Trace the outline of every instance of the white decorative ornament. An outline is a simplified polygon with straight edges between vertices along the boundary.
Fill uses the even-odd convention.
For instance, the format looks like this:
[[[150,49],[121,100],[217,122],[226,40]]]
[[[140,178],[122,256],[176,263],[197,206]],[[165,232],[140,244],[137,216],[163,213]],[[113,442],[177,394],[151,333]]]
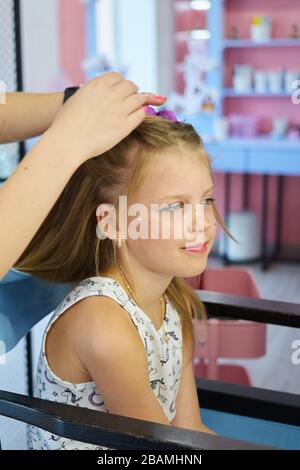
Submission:
[[[214,58],[209,58],[205,49],[204,42],[191,37],[188,41],[188,51],[183,63],[183,68],[185,83],[184,93],[182,95],[176,92],[174,92],[169,95],[168,104],[175,112],[182,113],[186,115],[194,114],[206,110],[206,103],[209,103],[210,107],[214,107],[214,104],[218,98],[218,93],[217,89],[208,85],[206,78],[207,73],[217,67],[218,67],[218,63]]]

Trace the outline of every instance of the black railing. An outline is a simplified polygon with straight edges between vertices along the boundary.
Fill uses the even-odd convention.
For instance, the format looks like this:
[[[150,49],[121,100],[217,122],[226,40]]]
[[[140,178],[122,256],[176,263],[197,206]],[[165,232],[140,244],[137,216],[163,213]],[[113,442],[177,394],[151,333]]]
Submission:
[[[60,436],[80,441],[116,449],[166,450],[193,449],[267,449],[267,447],[189,430],[126,417],[109,414],[63,404],[2,391],[0,395],[0,415],[5,416],[38,426]],[[293,394],[201,379],[196,379],[200,407],[256,418],[300,426],[300,401],[298,396]],[[300,308],[298,304],[235,296],[200,290],[196,292],[204,302],[209,317],[241,319],[300,328]]]
[[[210,291],[202,290],[195,290],[205,305],[208,317],[224,319],[236,319],[249,320],[255,322],[273,324],[292,327],[296,328],[300,328],[300,304],[284,302],[248,297],[242,297]]]
[[[252,449],[268,449],[266,447],[246,442],[239,441],[180,428],[127,417],[109,414],[26,396],[0,391],[0,414],[15,419],[37,426],[59,436],[101,446],[106,446],[113,449],[130,450],[208,450],[217,449],[221,450]]]

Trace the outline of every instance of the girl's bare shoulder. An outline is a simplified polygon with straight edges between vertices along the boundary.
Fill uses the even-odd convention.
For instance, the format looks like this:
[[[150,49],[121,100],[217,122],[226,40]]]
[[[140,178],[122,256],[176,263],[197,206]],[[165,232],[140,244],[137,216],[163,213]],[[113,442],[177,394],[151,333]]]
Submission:
[[[84,330],[93,333],[93,328],[97,328],[102,327],[108,330],[122,326],[133,326],[129,313],[116,301],[110,297],[103,295],[93,295],[84,298],[73,305],[62,315],[61,319],[72,333],[80,333]]]
[[[99,354],[106,354],[112,348],[116,348],[121,347],[122,341],[130,342],[133,348],[140,352],[142,344],[135,327],[131,321],[129,313],[125,310],[115,301],[111,297],[99,296],[90,296],[85,298],[71,306],[55,321],[48,332],[46,342],[46,352],[49,364],[54,372],[62,379],[77,383],[91,380],[90,376],[83,363],[82,358],[89,354],[97,349]]]

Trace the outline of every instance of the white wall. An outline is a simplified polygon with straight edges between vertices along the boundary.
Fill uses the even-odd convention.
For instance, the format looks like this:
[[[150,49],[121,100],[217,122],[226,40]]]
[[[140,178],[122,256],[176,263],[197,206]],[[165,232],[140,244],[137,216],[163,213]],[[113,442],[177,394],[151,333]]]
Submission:
[[[159,95],[166,96],[168,97],[175,89],[175,20],[175,12],[173,0],[157,0],[156,16],[157,26],[157,82]]]
[[[174,9],[172,0],[99,0],[96,5],[97,35],[97,43],[99,52],[107,55],[112,61],[120,66],[128,66],[128,74],[127,78],[132,80],[138,84],[140,91],[151,91],[168,96],[174,89]],[[60,76],[59,49],[59,19],[58,2],[63,0],[21,0],[22,48],[24,90],[42,92],[51,89],[62,89],[64,85],[64,77]]]
[[[96,3],[96,9],[95,7],[96,15],[96,36],[97,49],[100,54],[104,54],[108,59],[114,63],[116,62],[115,25],[115,19],[114,0],[101,0]]]
[[[175,78],[174,75],[174,11],[173,0],[112,0],[114,4],[114,22],[116,59],[119,65],[124,66],[128,66],[128,71],[127,78],[134,81],[139,87],[139,91],[149,91],[168,96],[174,89]]]
[[[139,87],[139,91],[157,91],[158,85],[157,58],[157,33],[156,10],[157,4],[156,0],[115,0],[115,15],[116,27],[115,31],[116,37],[116,47],[118,63],[128,67],[128,73],[127,78],[134,81]]]
[[[40,92],[47,91],[57,79],[59,72],[59,57],[58,0],[21,0],[21,17],[22,39],[23,73],[24,91]]]

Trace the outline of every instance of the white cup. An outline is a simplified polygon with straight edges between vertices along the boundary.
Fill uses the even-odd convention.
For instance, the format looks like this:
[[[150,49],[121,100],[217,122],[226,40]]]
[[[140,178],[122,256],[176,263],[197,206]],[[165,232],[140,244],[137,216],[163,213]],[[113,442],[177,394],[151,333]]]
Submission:
[[[271,19],[269,16],[264,15],[260,17],[260,24],[251,24],[251,37],[253,42],[259,43],[267,41],[269,41],[271,37],[272,24]]]
[[[279,71],[269,71],[268,73],[268,77],[269,89],[270,93],[278,93],[282,92],[282,78],[283,74],[281,70]]]
[[[240,93],[252,91],[252,74],[253,70],[251,66],[245,65],[236,65],[234,68],[233,83],[233,87],[235,91]]]
[[[258,70],[254,71],[254,88],[257,93],[266,93],[267,91],[268,85],[267,87],[268,82],[267,77],[267,72]]]
[[[294,70],[290,70],[288,69],[284,71],[284,89],[286,93],[290,93],[290,95],[293,91],[293,86],[292,86],[294,81],[298,80],[299,76],[299,72]]]
[[[269,24],[263,24],[259,25],[251,25],[251,37],[253,42],[259,43],[264,42],[270,40],[271,34],[271,25]]]

